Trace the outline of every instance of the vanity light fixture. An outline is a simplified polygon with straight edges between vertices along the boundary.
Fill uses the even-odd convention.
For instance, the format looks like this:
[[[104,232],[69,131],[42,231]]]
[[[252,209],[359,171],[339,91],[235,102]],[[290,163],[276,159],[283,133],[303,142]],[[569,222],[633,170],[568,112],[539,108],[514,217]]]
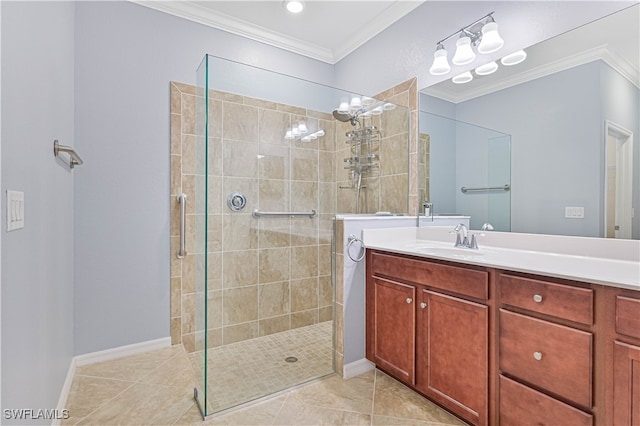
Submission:
[[[324,130],[320,129],[315,132],[310,133],[304,121],[299,121],[297,126],[292,127],[292,128],[287,130],[284,137],[285,140],[297,140],[299,139],[303,142],[309,142],[318,138],[325,135]]]
[[[501,59],[501,63],[506,66],[510,66],[518,64],[522,62],[526,59],[527,55],[525,51],[524,50],[520,50],[506,56]]]
[[[447,40],[459,34],[456,44],[456,51],[453,57],[452,62],[456,65],[465,65],[474,61],[477,56],[471,47],[477,46],[478,53],[485,54],[492,53],[500,49],[504,45],[504,41],[500,36],[498,32],[498,26],[493,17],[494,11],[464,27],[438,42],[434,56],[434,61],[430,69],[431,75],[446,75],[451,69],[447,59],[447,52],[443,44]],[[478,28],[477,24],[484,22],[482,27]]]
[[[491,74],[497,71],[498,67],[497,62],[493,61],[486,64],[479,66],[475,69],[475,73],[478,75],[482,76]]]
[[[284,5],[287,10],[291,13],[296,14],[302,12],[305,6],[303,1],[295,0],[286,0],[288,1],[284,1]]]
[[[458,84],[462,84],[467,83],[473,80],[473,77],[470,71],[468,71],[463,73],[452,78],[452,82]]]

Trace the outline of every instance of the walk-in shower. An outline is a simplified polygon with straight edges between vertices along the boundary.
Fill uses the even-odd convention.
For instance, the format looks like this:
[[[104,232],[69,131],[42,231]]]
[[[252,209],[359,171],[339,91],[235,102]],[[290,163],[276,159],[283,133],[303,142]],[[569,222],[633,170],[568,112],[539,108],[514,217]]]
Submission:
[[[342,369],[334,360],[343,348],[335,343],[343,324],[340,313],[335,313],[335,251],[332,245],[335,213],[354,213],[356,201],[352,194],[343,198],[339,189],[351,178],[343,160],[358,153],[343,135],[373,126],[382,130],[371,148],[383,150],[385,138],[402,160],[390,160],[386,177],[384,164],[380,165],[381,176],[369,201],[379,204],[381,199],[396,201],[399,187],[405,196],[398,205],[406,212],[408,125],[408,110],[399,106],[373,118],[357,113],[357,126],[334,119],[332,112],[337,100],[353,94],[329,87],[207,55],[198,69],[196,86],[172,84],[172,131],[172,171],[172,304],[171,319],[173,343],[183,343],[196,370],[196,398],[204,416],[219,412]],[[184,231],[182,259],[176,254],[180,246],[180,231]],[[404,164],[404,174],[395,166],[395,162]],[[176,199],[185,200],[182,209]],[[180,226],[180,216],[186,221]],[[186,198],[176,197],[185,192]]]

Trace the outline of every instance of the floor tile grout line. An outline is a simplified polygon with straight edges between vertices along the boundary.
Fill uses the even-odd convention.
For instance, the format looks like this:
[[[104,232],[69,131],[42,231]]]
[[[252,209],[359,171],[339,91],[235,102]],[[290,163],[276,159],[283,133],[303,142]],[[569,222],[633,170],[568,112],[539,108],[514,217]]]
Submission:
[[[116,394],[111,398],[105,401],[88,414],[79,420],[75,423],[76,425],[79,423],[83,420],[88,418],[93,415],[102,408],[113,401],[119,396],[136,385],[136,383],[128,382],[125,383],[130,383],[130,385],[121,391]]]
[[[372,371],[374,372],[373,376],[372,399],[371,407],[370,420],[370,425],[373,426],[374,421],[375,401],[376,394],[377,374],[377,368]]]

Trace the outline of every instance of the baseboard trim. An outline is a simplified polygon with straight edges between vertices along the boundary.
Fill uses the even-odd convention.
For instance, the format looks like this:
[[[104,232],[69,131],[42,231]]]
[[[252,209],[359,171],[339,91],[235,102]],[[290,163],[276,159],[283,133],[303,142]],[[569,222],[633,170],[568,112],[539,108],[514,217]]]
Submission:
[[[348,379],[367,372],[373,370],[376,366],[364,357],[363,359],[344,365],[343,370],[343,378]]]
[[[122,346],[100,351],[85,354],[74,357],[76,367],[115,359],[144,352],[160,349],[171,346],[171,338],[169,337],[128,345]]]
[[[63,412],[66,408],[68,398],[71,388],[72,383],[75,373],[76,365],[76,361],[74,356],[71,360],[67,373],[59,398],[57,406],[56,414],[62,415]],[[62,420],[61,418],[57,418],[52,421],[52,426],[60,426]],[[55,417],[59,417],[58,415]]]

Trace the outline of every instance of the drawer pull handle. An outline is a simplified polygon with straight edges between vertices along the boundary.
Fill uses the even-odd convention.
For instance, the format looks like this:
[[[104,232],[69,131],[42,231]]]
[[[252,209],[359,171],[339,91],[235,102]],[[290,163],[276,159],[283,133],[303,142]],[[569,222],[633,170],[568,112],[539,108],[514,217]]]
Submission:
[[[408,304],[412,303],[412,298],[406,298],[406,303]]]
[[[533,300],[538,303],[542,302],[543,298],[541,295],[537,294],[536,293],[533,297]]]
[[[423,301],[420,305],[420,306],[422,309],[426,308],[427,304],[424,302]]]
[[[538,360],[539,362],[542,358],[542,353],[540,352],[534,352],[533,355],[534,359]]]

